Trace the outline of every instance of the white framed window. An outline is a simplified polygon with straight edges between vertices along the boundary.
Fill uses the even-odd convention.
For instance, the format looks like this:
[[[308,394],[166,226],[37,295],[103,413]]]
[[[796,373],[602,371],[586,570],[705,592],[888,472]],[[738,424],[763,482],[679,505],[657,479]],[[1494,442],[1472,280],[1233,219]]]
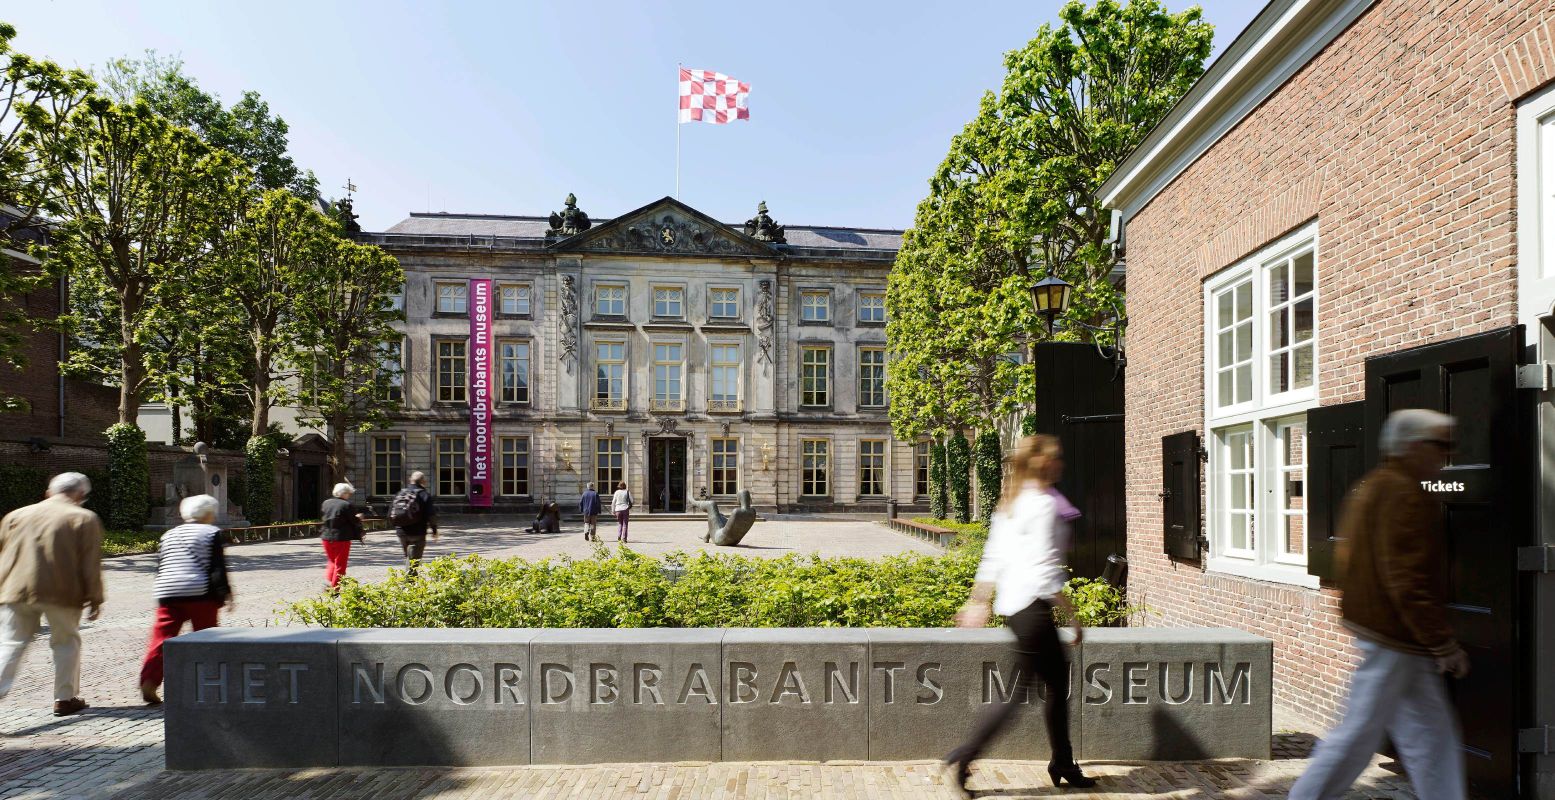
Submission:
[[[436,370],[436,401],[440,403],[467,403],[467,382],[466,378],[467,356],[467,340],[436,340],[437,359]]]
[[[528,436],[500,437],[500,494],[507,497],[530,496],[530,440]]]
[[[668,318],[679,319],[684,317],[684,290],[677,287],[654,287],[653,292],[653,316],[657,318]]]
[[[404,340],[383,343],[380,349],[380,385],[383,398],[391,403],[400,404],[404,403]]]
[[[808,290],[801,293],[801,321],[806,322],[821,323],[830,321],[830,292],[822,290]]]
[[[625,479],[625,454],[624,437],[602,437],[595,440],[595,481],[601,492],[607,494],[616,490],[617,485]]]
[[[439,436],[437,440],[437,494],[443,497],[467,495],[467,471],[466,449],[467,439],[463,436]]]
[[[532,314],[532,286],[527,283],[516,283],[514,284],[504,284],[499,287],[499,314],[506,316],[517,316],[526,317]]]
[[[404,442],[399,436],[376,436],[371,438],[373,455],[371,493],[375,497],[393,497],[404,484]]]
[[[436,314],[466,314],[468,307],[468,282],[437,282],[435,286],[436,294]]]
[[[652,400],[652,409],[656,411],[684,411],[683,379],[684,368],[683,353],[683,345],[676,343],[653,343],[654,355],[653,369],[654,377],[654,394]]]
[[[714,342],[710,346],[711,354],[710,373],[710,393],[708,410],[714,412],[732,412],[741,410],[741,375],[740,344]]]
[[[825,407],[830,404],[829,385],[831,348],[826,346],[807,346],[801,348],[801,388],[800,405],[807,407]]]
[[[710,471],[711,493],[715,496],[735,496],[738,490],[739,440],[735,438],[713,438],[711,442],[711,466]]]
[[[876,291],[870,292],[859,292],[858,297],[858,322],[869,324],[883,324],[886,320],[885,293]]]
[[[830,485],[829,440],[819,439],[804,439],[802,443],[801,495],[809,497],[828,497],[830,493]]]
[[[530,403],[530,392],[531,344],[526,340],[499,340],[501,384],[500,389],[500,401],[504,403],[525,404]]]
[[[387,302],[387,310],[403,312],[405,309],[405,287],[402,283],[393,294],[388,295]]]
[[[859,360],[859,385],[858,406],[869,408],[883,408],[886,404],[885,386],[886,372],[886,353],[884,348],[876,347],[860,347],[858,352]]]
[[[739,288],[713,288],[709,290],[710,317],[721,319],[731,319],[739,317]]]
[[[596,347],[596,370],[595,389],[592,407],[598,410],[624,410],[626,406],[626,344],[622,342],[597,342]]]
[[[626,286],[621,284],[601,284],[595,286],[595,314],[601,316],[626,316]]]
[[[885,460],[886,442],[882,440],[860,440],[858,444],[859,496],[876,497],[885,495]]]
[[[1315,587],[1318,579],[1306,573],[1306,411],[1317,405],[1319,354],[1318,345],[1319,241],[1315,222],[1285,237],[1211,278],[1205,285],[1205,415],[1209,457],[1206,517],[1210,542],[1208,569],[1249,577]]]

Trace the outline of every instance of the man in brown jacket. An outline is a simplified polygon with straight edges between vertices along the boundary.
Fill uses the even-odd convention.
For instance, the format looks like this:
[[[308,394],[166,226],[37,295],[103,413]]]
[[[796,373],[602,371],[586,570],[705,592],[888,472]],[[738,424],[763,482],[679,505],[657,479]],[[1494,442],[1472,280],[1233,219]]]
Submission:
[[[1328,800],[1342,797],[1387,736],[1393,741],[1419,800],[1462,800],[1466,789],[1458,724],[1441,675],[1466,676],[1470,662],[1456,640],[1446,612],[1446,544],[1440,526],[1442,507],[1421,485],[1436,478],[1449,462],[1453,447],[1453,418],[1434,411],[1411,409],[1394,412],[1384,422],[1379,445],[1385,461],[1362,478],[1347,500],[1340,523],[1340,565],[1343,623],[1355,636],[1364,659],[1353,678],[1345,718],[1319,745],[1307,770],[1290,792],[1290,800]]]
[[[52,478],[45,501],[14,510],[0,521],[0,700],[10,692],[27,645],[39,629],[40,617],[48,621],[55,673],[54,714],[58,717],[76,713],[88,706],[78,695],[80,675],[80,637],[78,631],[83,606],[87,608],[87,620],[96,621],[104,598],[101,572],[102,526],[96,514],[81,507],[92,487],[84,474],[70,472]]]

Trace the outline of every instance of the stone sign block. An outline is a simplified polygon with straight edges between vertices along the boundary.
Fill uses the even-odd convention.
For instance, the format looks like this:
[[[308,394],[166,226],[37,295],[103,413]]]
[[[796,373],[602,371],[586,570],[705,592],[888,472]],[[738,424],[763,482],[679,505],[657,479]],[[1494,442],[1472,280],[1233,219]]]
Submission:
[[[732,761],[865,759],[867,755],[869,676],[867,629],[818,628],[814,629],[728,629],[723,638],[723,760]]]
[[[529,642],[538,631],[517,629],[385,629],[341,631],[337,646],[336,702],[339,716],[339,763],[343,766],[519,765],[529,763],[532,703],[529,679]]]
[[[534,763],[576,763],[717,761],[721,758],[722,678],[721,645],[722,629],[579,629],[542,631],[529,644],[533,695],[532,759]]]
[[[870,643],[869,748],[867,757],[872,760],[910,760],[943,758],[967,736],[980,712],[1014,694],[1018,677],[1013,635],[1006,629],[961,630],[943,629],[870,629],[868,633]],[[1046,760],[1051,752],[1044,722],[1046,693],[1038,680],[1024,696],[1016,718],[991,742],[983,757]],[[1072,721],[1078,719],[1077,667],[1072,659],[1067,697]],[[1071,723],[1071,739],[1078,752],[1080,745],[1078,726]]]
[[[1177,760],[1235,757],[1269,759],[1272,721],[1272,641],[1230,628],[1206,629],[1129,628],[1087,630],[1082,649],[1080,736],[1080,759]]]
[[[215,628],[170,639],[163,647],[166,665],[165,719],[166,767],[172,770],[330,766],[338,764],[339,725],[334,712],[336,671],[335,646],[338,630]]]

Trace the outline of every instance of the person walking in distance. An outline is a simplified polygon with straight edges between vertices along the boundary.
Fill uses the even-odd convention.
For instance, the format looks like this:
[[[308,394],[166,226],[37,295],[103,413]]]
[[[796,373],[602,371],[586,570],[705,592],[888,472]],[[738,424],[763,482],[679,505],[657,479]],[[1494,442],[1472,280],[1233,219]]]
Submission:
[[[1068,575],[1064,565],[1070,537],[1069,522],[1080,514],[1054,487],[1062,475],[1063,463],[1059,441],[1050,435],[1024,436],[1008,459],[1012,479],[991,521],[990,532],[969,600],[955,618],[960,628],[984,628],[992,611],[1004,616],[1016,639],[1019,675],[1014,692],[1002,703],[988,706],[977,721],[968,739],[944,759],[954,771],[956,784],[965,796],[971,764],[1016,711],[1036,678],[1046,687],[1045,720],[1052,751],[1047,770],[1055,787],[1066,781],[1073,787],[1094,787],[1095,780],[1084,775],[1074,760],[1068,721],[1068,660],[1055,626],[1054,609],[1058,609],[1072,621],[1075,646],[1082,641],[1082,631],[1072,605],[1062,591]]]
[[[1346,711],[1339,726],[1320,742],[1307,769],[1289,793],[1292,800],[1329,800],[1344,796],[1387,736],[1391,739],[1419,800],[1461,800],[1467,794],[1459,727],[1442,674],[1461,679],[1469,670],[1469,659],[1455,638],[1447,613],[1446,540],[1440,528],[1441,504],[1420,485],[1438,477],[1453,453],[1454,418],[1431,410],[1408,409],[1390,413],[1382,427],[1379,446],[1384,462],[1364,476],[1352,491],[1341,514],[1337,558],[1340,578],[1342,623],[1355,635],[1363,659],[1352,680]]]
[[[219,609],[225,604],[230,611],[236,606],[229,582],[224,555],[224,538],[219,528],[213,524],[219,507],[217,499],[209,495],[196,495],[181,500],[179,511],[184,523],[167,531],[161,536],[154,590],[158,606],[140,673],[139,686],[143,698],[148,705],[158,705],[162,702],[157,693],[164,680],[163,644],[167,639],[177,636],[186,621],[195,632],[217,626]]]
[[[580,499],[580,512],[584,515],[585,521],[584,538],[589,541],[598,541],[597,532],[597,518],[602,512],[602,504],[594,483],[589,482]]]
[[[44,501],[14,510],[0,520],[0,700],[10,692],[27,646],[40,627],[40,617],[48,621],[54,671],[54,716],[72,715],[88,707],[79,694],[81,642],[78,630],[84,606],[88,622],[98,620],[104,599],[101,571],[102,527],[98,515],[81,507],[91,490],[90,481],[82,473],[66,472],[52,478]]]
[[[628,542],[628,529],[630,510],[633,506],[634,502],[625,482],[620,481],[612,498],[612,510],[618,522],[618,542]]]
[[[351,504],[355,488],[348,483],[338,483],[333,488],[331,498],[324,501],[321,507],[321,520],[320,537],[323,550],[326,556],[326,583],[331,590],[335,589],[346,573],[353,541],[363,541],[364,535],[363,519],[366,515]]]
[[[424,554],[428,535],[434,538],[438,536],[437,517],[433,497],[426,489],[427,479],[423,472],[417,471],[411,474],[409,484],[396,495],[391,504],[389,517],[392,524],[396,526],[397,536],[407,560],[407,574],[414,577],[417,572],[417,566]]]

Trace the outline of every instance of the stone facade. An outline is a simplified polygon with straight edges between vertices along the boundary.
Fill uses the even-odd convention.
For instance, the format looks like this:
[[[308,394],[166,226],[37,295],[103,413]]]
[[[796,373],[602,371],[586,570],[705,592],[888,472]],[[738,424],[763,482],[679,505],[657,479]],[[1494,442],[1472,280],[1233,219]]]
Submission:
[[[470,328],[464,289],[473,278],[496,283],[496,341],[523,355],[527,398],[499,393],[494,426],[497,459],[496,509],[515,511],[553,497],[569,508],[585,483],[606,477],[597,462],[618,446],[624,477],[641,510],[680,510],[679,486],[688,496],[728,498],[747,488],[760,509],[789,511],[884,510],[888,498],[905,505],[915,502],[915,445],[891,439],[884,398],[884,292],[902,232],[835,228],[748,226],[751,235],[668,198],[569,235],[553,231],[544,218],[419,213],[385,231],[360,236],[396,256],[406,270],[403,407],[390,430],[350,436],[351,480],[380,499],[411,470],[427,471],[439,493],[459,495],[455,472],[465,466],[457,454],[469,429],[469,404],[456,388]],[[825,452],[825,486],[805,482],[806,448]],[[879,387],[861,385],[861,359],[880,359]],[[861,449],[867,462],[880,464],[877,485],[868,486],[861,472]],[[714,485],[715,446],[718,461],[733,460],[733,474]],[[509,469],[525,447],[526,481],[504,467],[504,447]],[[620,375],[600,389],[601,369]],[[802,376],[810,359],[809,395]]]
[[[1210,520],[1227,509],[1206,491],[1203,508],[1210,548],[1203,564],[1173,560],[1162,553],[1162,436],[1195,429],[1213,449],[1215,385],[1206,374],[1213,334],[1205,296],[1219,278],[1252,262],[1256,269],[1279,241],[1316,243],[1315,362],[1311,396],[1279,414],[1361,399],[1366,357],[1509,326],[1519,322],[1518,183],[1533,176],[1519,172],[1517,106],[1555,79],[1555,6],[1536,0],[1449,3],[1385,0],[1374,3],[1316,3],[1291,17],[1296,28],[1265,52],[1296,52],[1310,44],[1312,54],[1263,98],[1256,98],[1260,55],[1230,48],[1230,59],[1254,74],[1225,89],[1230,96],[1205,100],[1209,122],[1188,121],[1165,139],[1148,141],[1110,183],[1111,201],[1125,215],[1129,293],[1129,378],[1126,405],[1130,595],[1153,609],[1152,623],[1179,626],[1226,624],[1274,639],[1276,704],[1318,723],[1334,721],[1357,654],[1339,620],[1339,596],[1292,557],[1289,567],[1231,572]],[[1259,19],[1283,13],[1292,4],[1275,2]],[[1524,223],[1537,225],[1535,209],[1523,210]],[[1193,151],[1195,135],[1211,143]]]

